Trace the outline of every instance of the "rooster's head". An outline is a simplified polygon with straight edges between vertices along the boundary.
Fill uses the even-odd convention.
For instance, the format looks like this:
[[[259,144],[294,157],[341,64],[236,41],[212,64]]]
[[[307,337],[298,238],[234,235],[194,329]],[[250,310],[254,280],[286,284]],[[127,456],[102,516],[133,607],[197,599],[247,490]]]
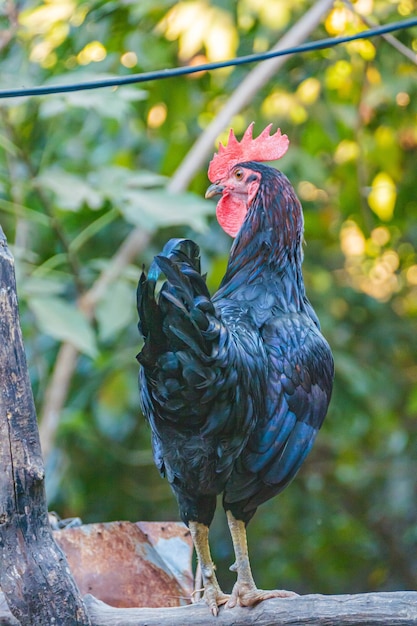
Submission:
[[[289,144],[288,137],[278,129],[275,134],[270,135],[271,124],[254,140],[252,136],[252,132],[254,123],[252,122],[245,132],[240,143],[236,138],[232,129],[230,130],[228,142],[226,146],[219,144],[219,150],[210,163],[208,173],[208,177],[212,183],[206,193],[206,198],[210,198],[216,195],[222,195],[216,207],[216,213],[219,223],[226,233],[235,238],[243,223],[249,207],[259,188],[261,177],[261,173],[250,168],[250,162],[261,162],[279,159],[285,154]]]

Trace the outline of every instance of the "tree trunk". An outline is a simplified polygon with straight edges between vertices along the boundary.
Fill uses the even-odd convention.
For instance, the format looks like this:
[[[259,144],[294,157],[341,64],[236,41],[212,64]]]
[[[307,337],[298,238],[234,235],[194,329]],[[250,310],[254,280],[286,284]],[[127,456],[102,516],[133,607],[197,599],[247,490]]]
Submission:
[[[70,572],[64,554],[54,541],[49,524],[44,486],[44,468],[41,453],[35,409],[27,367],[19,319],[13,259],[8,249],[6,239],[0,226],[0,585],[12,613],[22,626],[88,626],[90,622],[78,590]]]

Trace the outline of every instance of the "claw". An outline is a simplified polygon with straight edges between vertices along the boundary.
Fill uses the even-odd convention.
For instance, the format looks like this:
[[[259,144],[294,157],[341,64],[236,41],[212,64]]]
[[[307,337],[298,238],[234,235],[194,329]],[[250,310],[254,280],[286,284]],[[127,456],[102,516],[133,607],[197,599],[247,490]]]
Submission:
[[[210,568],[202,568],[204,584],[204,591],[203,598],[209,607],[210,611],[214,616],[218,616],[218,610],[220,606],[227,603],[230,596],[223,593],[219,586],[215,573],[214,567]]]
[[[231,596],[227,603],[226,608],[233,608],[237,605],[248,607],[256,605],[256,604],[265,600],[278,597],[281,598],[289,598],[299,596],[295,592],[283,590],[262,590],[237,583],[234,586]]]
[[[227,603],[229,599],[229,596],[220,591],[216,589],[214,585],[208,585],[205,590],[203,597],[209,608],[212,614],[216,617],[219,611],[219,607]]]

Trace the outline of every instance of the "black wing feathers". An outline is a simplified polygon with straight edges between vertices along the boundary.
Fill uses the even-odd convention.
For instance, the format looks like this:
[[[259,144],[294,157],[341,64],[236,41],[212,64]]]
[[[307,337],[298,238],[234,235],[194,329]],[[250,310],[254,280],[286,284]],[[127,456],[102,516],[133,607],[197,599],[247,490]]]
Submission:
[[[274,320],[262,329],[270,365],[270,372],[265,415],[260,416],[226,488],[225,502],[241,519],[250,519],[257,506],[280,492],[292,479],[298,471],[310,450],[324,419],[330,399],[333,375],[333,362],[329,348],[314,322],[306,316],[288,314]]]

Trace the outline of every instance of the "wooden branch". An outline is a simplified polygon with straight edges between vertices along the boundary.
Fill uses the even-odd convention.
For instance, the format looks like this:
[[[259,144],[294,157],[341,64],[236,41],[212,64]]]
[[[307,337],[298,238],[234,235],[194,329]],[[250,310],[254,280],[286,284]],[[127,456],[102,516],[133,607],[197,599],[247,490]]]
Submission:
[[[34,404],[27,366],[19,320],[13,259],[8,249],[6,239],[0,226],[0,496],[0,585],[12,613],[22,626],[48,626],[53,623],[62,626],[86,626],[90,623],[78,590],[70,572],[64,554],[54,541],[49,524],[44,485],[44,471]]]
[[[218,617],[212,617],[205,603],[170,609],[116,609],[105,605],[91,596],[84,596],[93,626],[171,626],[176,623],[185,626],[204,626],[211,624],[218,626],[299,626],[304,623],[313,626],[405,626],[417,626],[417,592],[396,592],[394,593],[380,593],[330,596],[316,595],[299,596],[295,598],[277,599],[266,601],[251,609],[245,608],[221,609]]]
[[[293,598],[268,600],[251,609],[238,607],[230,610],[222,608],[216,618],[212,616],[204,603],[175,608],[139,608],[119,609],[106,605],[90,595],[84,597],[91,621],[91,626],[240,626],[388,626],[417,626],[417,592],[401,592],[327,596],[321,595],[309,595]],[[0,625],[5,626],[17,626],[18,622],[3,606],[0,598]]]

